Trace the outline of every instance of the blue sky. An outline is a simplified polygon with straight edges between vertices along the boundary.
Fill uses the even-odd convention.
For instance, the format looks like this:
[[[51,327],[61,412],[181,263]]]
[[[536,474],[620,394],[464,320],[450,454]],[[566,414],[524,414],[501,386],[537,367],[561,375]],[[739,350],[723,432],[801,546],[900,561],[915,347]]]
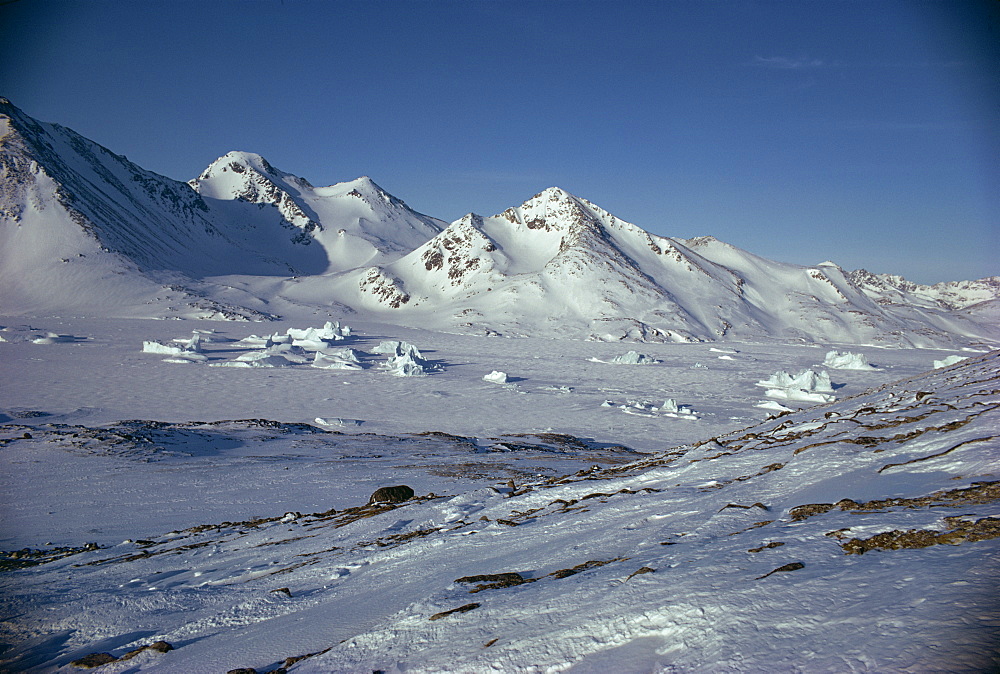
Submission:
[[[656,234],[685,237],[708,234],[769,258],[809,265],[830,259],[845,267],[900,274],[920,283],[1000,275],[1000,3],[990,0],[764,2],[717,0],[639,2],[521,1],[151,0],[139,2],[18,0],[0,6],[0,92],[35,118],[65,125],[152,170],[184,181],[233,148],[260,153],[276,166],[321,186],[366,175],[421,212],[451,221],[470,211],[490,216],[556,184]]]

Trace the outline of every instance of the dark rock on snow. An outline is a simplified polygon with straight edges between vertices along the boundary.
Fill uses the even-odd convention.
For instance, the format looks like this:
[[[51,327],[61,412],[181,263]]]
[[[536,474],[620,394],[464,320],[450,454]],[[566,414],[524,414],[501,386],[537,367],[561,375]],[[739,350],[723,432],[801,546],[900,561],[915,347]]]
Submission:
[[[381,503],[385,502],[394,503],[399,503],[412,499],[415,493],[413,489],[405,485],[398,485],[400,486],[383,487],[376,490],[369,499],[369,503]]]

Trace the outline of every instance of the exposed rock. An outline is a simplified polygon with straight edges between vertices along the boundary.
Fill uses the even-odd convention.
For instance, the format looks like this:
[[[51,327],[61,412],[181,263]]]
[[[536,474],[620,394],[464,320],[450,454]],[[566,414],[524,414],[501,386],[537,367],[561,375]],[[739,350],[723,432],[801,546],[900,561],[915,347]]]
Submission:
[[[135,649],[118,658],[106,652],[89,654],[83,658],[73,661],[70,664],[75,667],[87,669],[94,668],[115,662],[120,662],[127,661],[148,650],[163,653],[173,650],[173,646],[169,643],[161,640]]]
[[[320,651],[309,653],[303,655],[286,657],[283,663],[282,670],[289,667],[298,662],[315,656],[324,654],[333,648],[329,647]],[[270,673],[274,674],[274,672]]]
[[[765,578],[773,574],[781,572],[787,572],[802,569],[805,565],[800,562],[793,562],[777,568],[768,573],[756,578],[757,580]]]
[[[767,549],[783,546],[785,544],[782,542],[770,542],[766,544],[759,547],[749,549],[748,552],[753,553],[757,553]]]
[[[568,569],[561,569],[553,572],[547,575],[560,579],[568,577],[589,569],[599,567],[614,562],[621,561],[625,561],[626,558],[616,558],[604,561],[598,560],[591,560]]]
[[[841,544],[846,554],[856,554],[860,555],[872,550],[890,550],[922,548],[940,544],[956,545],[965,542],[976,542],[1000,537],[1000,518],[986,517],[972,522],[956,517],[949,517],[944,520],[955,528],[947,531],[925,530],[890,531],[877,534],[867,539],[853,538]]]
[[[141,647],[133,650],[127,653],[117,660],[120,661],[124,661],[132,659],[144,651],[151,650],[156,652],[163,653],[173,650],[173,646],[169,643],[161,640]]]
[[[369,500],[369,504],[378,503],[398,503],[406,501],[414,497],[415,491],[407,485],[399,485],[398,486],[382,487],[376,490],[371,496]]]
[[[435,614],[430,617],[429,620],[437,620],[455,613],[462,613],[470,611],[480,607],[482,605],[478,603],[471,603],[446,611]]]
[[[86,669],[90,669],[105,665],[119,660],[109,653],[103,652],[101,653],[93,653],[71,662],[71,666]]]
[[[484,590],[497,589],[516,586],[528,582],[532,582],[522,577],[519,573],[513,572],[504,572],[506,573],[476,575],[463,577],[456,580],[455,583],[483,583],[470,590],[470,593],[476,593]]]
[[[655,573],[655,569],[645,566],[643,566],[635,571],[626,578],[626,582],[635,576],[650,573]]]
[[[768,507],[758,501],[750,505],[746,505],[733,503],[729,503],[719,510],[719,512],[728,508],[745,509],[750,509],[756,507],[768,512]]]

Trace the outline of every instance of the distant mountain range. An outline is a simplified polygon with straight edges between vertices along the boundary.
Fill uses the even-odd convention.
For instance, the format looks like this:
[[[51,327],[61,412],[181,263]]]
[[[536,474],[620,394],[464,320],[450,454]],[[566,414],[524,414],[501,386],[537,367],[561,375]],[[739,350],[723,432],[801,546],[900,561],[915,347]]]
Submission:
[[[656,236],[558,188],[548,188],[522,204],[490,217],[470,214],[451,224],[417,213],[366,177],[322,188],[277,169],[257,154],[230,151],[186,184],[152,173],[66,128],[33,120],[5,99],[0,99],[0,315],[73,315],[260,319],[305,309],[340,315],[357,311],[377,320],[467,333],[641,341],[764,340],[908,346],[995,345],[1000,338],[1000,277],[925,286],[895,276],[843,270],[831,261],[810,267],[770,261],[710,237],[683,239]]]

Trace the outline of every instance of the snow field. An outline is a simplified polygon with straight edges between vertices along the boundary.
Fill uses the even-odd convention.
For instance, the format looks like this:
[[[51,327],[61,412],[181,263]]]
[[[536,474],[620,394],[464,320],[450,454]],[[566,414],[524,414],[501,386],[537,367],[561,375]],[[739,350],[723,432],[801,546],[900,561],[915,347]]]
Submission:
[[[941,379],[888,388],[828,407],[829,417],[806,410],[718,440],[618,465],[590,467],[557,481],[515,481],[515,491],[473,487],[351,520],[349,511],[288,518],[275,509],[269,521],[152,537],[148,550],[181,549],[181,556],[165,555],[74,568],[72,583],[41,585],[64,576],[67,565],[136,556],[133,542],[38,566],[39,584],[22,590],[69,620],[89,601],[83,589],[92,583],[114,588],[121,601],[100,605],[79,621],[63,662],[98,643],[117,651],[160,638],[183,646],[166,662],[215,671],[238,666],[266,667],[288,656],[333,649],[297,664],[295,671],[568,671],[595,672],[617,660],[617,671],[663,671],[711,668],[743,670],[780,669],[887,671],[922,669],[980,670],[992,663],[989,588],[998,580],[994,541],[845,556],[833,531],[862,537],[893,528],[942,527],[944,518],[957,513],[968,519],[1000,514],[995,502],[954,508],[882,508],[866,514],[835,509],[797,519],[793,509],[804,504],[919,496],[940,489],[961,489],[1000,471],[996,452],[977,438],[996,421],[991,399],[969,394],[988,389],[995,359],[964,378],[978,381],[980,389],[951,388]],[[919,413],[931,415],[902,429],[927,430],[910,443],[885,442],[875,447],[843,442],[873,431],[865,429]],[[462,576],[516,571],[527,583],[470,594]],[[428,617],[473,602],[480,607],[431,622]],[[945,432],[931,430],[960,422],[974,413],[982,419]],[[99,626],[124,622],[136,628],[120,635]],[[958,446],[938,459],[906,463]],[[935,389],[932,402],[915,394]],[[149,463],[133,463],[129,470],[145,471]],[[877,434],[892,439],[899,426]],[[452,440],[427,438],[428,447]],[[292,596],[271,592],[286,586]],[[803,566],[772,574],[788,564]]]
[[[510,419],[518,420],[517,431],[555,431],[648,451],[686,442],[758,421],[777,410],[759,410],[756,383],[779,370],[797,372],[816,363],[816,348],[768,345],[741,345],[738,361],[715,360],[717,346],[693,344],[647,344],[643,350],[663,363],[638,367],[615,367],[589,361],[593,357],[607,362],[622,353],[620,345],[543,339],[480,338],[353,321],[354,335],[321,352],[332,359],[306,352],[291,360],[290,350],[273,353],[297,364],[291,367],[256,369],[184,367],[159,362],[136,347],[148,340],[170,345],[181,331],[173,321],[50,319],[27,332],[9,323],[0,335],[10,338],[0,353],[0,376],[16,385],[0,388],[0,410],[34,409],[57,415],[59,421],[101,423],[133,418],[186,421],[264,417],[311,424],[316,417],[363,420],[363,431],[391,434],[438,430],[459,435],[487,436],[511,432]],[[880,349],[881,372],[838,371],[838,397],[849,396],[871,386],[927,370],[940,351]],[[292,325],[275,324],[271,337],[248,338],[252,326],[222,322],[199,322],[215,332],[200,344],[209,364],[234,360],[245,353],[264,350],[268,341],[304,324],[301,320]],[[390,358],[377,350],[382,341],[418,343],[440,369],[425,377],[385,377],[385,370],[373,366]],[[697,423],[670,424],[670,419],[624,415],[618,407],[634,400],[658,408],[669,398],[696,411]],[[77,342],[41,347],[18,340],[21,335],[51,332],[77,335]],[[518,373],[517,389],[482,387],[483,373],[495,370]],[[363,370],[320,369],[309,365],[353,362],[343,348],[351,348]],[[813,403],[780,402],[790,409]],[[67,371],[79,372],[71,381],[64,376]]]

